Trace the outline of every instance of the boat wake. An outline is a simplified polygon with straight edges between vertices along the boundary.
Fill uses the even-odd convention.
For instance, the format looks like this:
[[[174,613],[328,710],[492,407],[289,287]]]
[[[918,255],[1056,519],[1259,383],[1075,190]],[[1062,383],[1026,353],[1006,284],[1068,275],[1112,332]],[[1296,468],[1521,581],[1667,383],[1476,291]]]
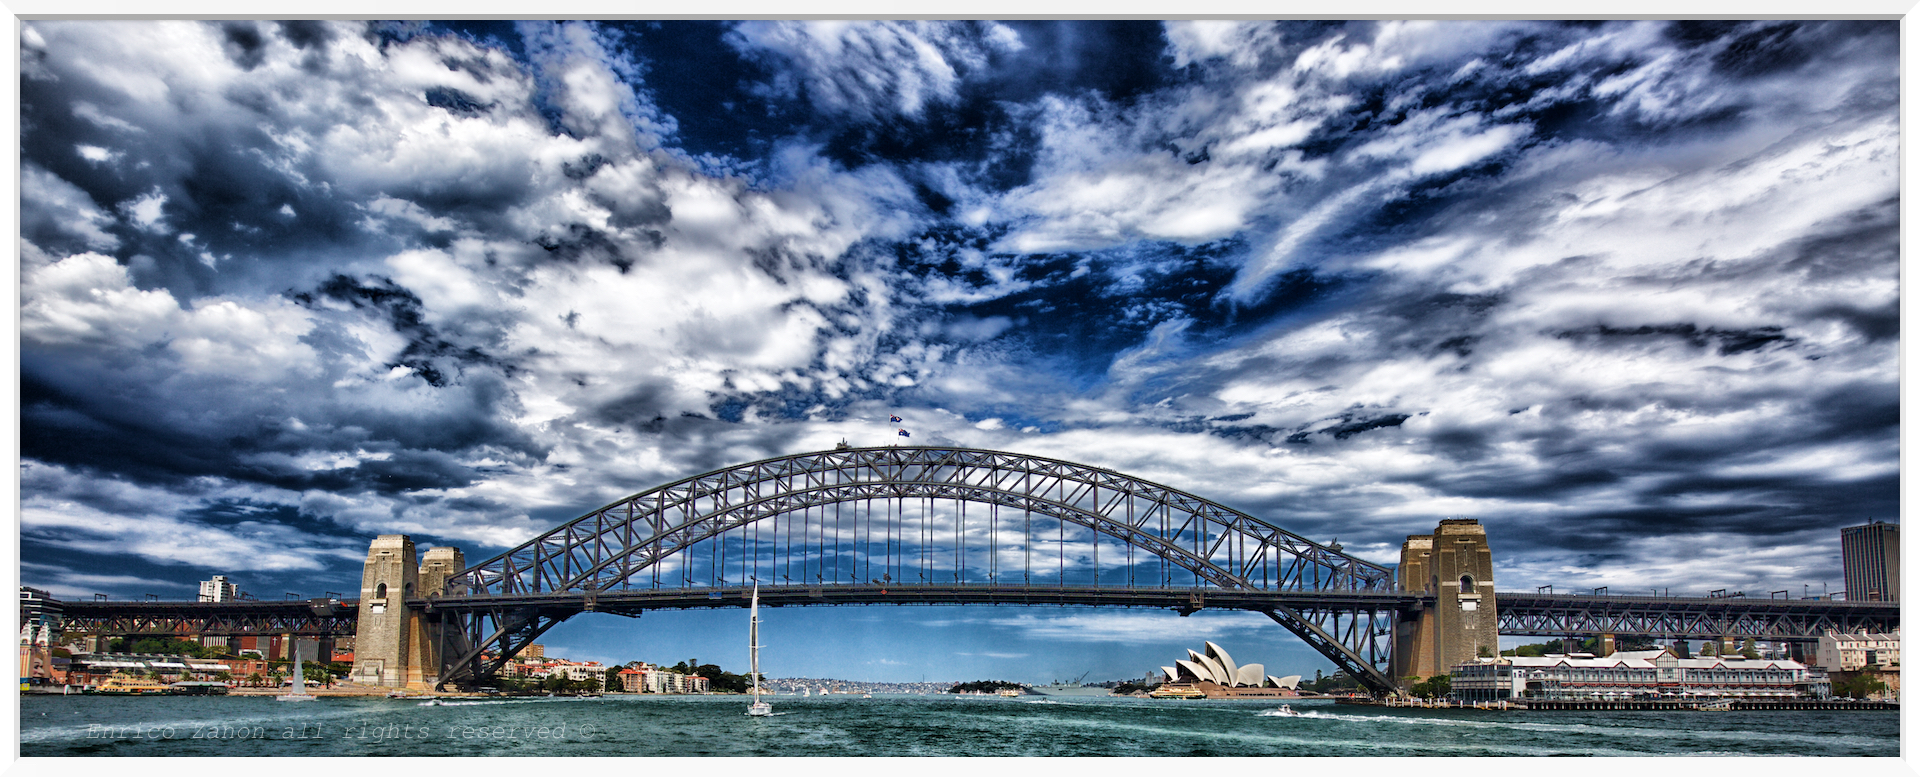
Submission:
[[[1274,710],[1265,710],[1255,713],[1258,717],[1267,717],[1305,718],[1318,719],[1342,719],[1346,717],[1313,711],[1285,711],[1276,709]]]

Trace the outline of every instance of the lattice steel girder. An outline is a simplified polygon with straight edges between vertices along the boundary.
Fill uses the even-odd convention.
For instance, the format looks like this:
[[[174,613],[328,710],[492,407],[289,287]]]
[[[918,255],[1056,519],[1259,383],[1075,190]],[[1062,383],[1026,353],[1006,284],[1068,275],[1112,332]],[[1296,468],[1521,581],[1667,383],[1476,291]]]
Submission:
[[[1899,603],[1735,598],[1702,599],[1692,598],[1555,595],[1498,593],[1496,599],[1502,635],[1563,636],[1573,634],[1609,634],[1672,638],[1744,637],[1776,641],[1816,639],[1825,632],[1889,631],[1899,626]]]
[[[192,635],[292,634],[304,636],[351,636],[356,632],[357,600],[272,602],[64,602],[64,630],[101,635]]]
[[[1284,557],[1282,585],[1322,589],[1388,590],[1393,580],[1387,568],[1339,553],[1253,517],[1167,487],[1093,467],[997,451],[932,447],[881,447],[802,454],[749,463],[689,478],[614,502],[501,555],[470,567],[452,581],[451,595],[468,591],[481,594],[601,589],[620,584],[676,552],[752,522],[810,506],[863,499],[936,497],[1044,509],[1051,517],[1080,524],[1181,564],[1217,586],[1251,587],[1232,562],[1259,554]],[[1181,526],[1163,535],[1146,530],[1147,521],[1126,522],[1107,517],[1120,498],[1175,513]],[[1224,551],[1226,566],[1214,559]],[[1252,539],[1255,551],[1243,549]]]

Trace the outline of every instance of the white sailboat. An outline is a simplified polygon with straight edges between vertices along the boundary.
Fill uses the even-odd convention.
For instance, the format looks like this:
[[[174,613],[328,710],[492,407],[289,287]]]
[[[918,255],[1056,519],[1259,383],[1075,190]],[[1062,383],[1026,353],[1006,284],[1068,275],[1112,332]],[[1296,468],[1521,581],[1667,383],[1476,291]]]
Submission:
[[[299,652],[295,650],[295,662],[293,672],[293,689],[291,693],[279,695],[275,697],[278,701],[312,701],[319,698],[307,693],[305,687],[302,661]]]
[[[746,714],[750,716],[770,716],[772,712],[770,704],[763,700],[758,663],[758,651],[760,647],[758,640],[758,598],[756,581],[754,586],[750,606],[750,673],[753,683],[751,690],[753,699]]]

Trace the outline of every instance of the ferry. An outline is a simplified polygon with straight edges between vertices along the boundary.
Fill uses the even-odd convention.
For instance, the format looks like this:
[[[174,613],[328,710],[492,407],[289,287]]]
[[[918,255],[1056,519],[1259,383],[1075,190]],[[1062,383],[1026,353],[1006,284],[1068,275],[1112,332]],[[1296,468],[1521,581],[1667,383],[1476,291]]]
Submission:
[[[150,680],[130,677],[123,675],[116,675],[109,678],[105,683],[86,692],[101,695],[171,695],[176,691],[171,685]]]

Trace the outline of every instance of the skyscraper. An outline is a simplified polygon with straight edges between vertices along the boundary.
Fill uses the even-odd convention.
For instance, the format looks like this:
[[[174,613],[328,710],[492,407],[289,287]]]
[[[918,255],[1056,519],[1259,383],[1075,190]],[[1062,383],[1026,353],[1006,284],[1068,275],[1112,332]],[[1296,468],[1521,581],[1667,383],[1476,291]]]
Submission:
[[[1870,524],[1842,529],[1842,548],[1846,599],[1850,601],[1897,601],[1899,588],[1899,525],[1876,521]]]
[[[238,598],[237,586],[230,583],[225,575],[216,575],[210,580],[200,582],[200,600],[210,602],[222,602],[233,601]]]

